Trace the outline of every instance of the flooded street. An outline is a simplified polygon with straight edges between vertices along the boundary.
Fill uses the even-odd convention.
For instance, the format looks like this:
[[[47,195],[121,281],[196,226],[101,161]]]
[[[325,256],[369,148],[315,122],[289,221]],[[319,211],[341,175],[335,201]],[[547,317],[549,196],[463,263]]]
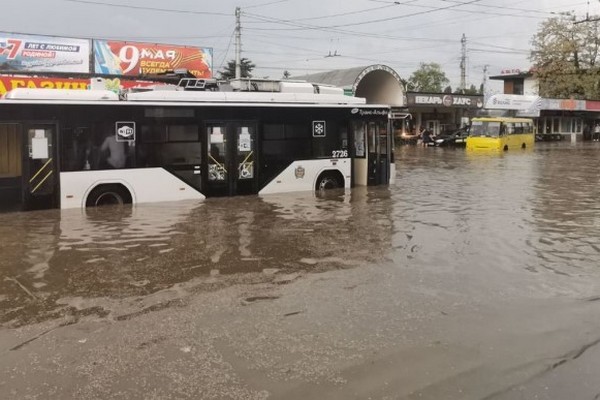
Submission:
[[[600,399],[600,241],[600,143],[539,143],[534,150],[469,155],[462,149],[399,147],[396,153],[397,183],[389,187],[359,188],[317,197],[310,193],[211,199],[204,202],[159,203],[119,209],[74,210],[0,214],[0,399],[587,399]]]

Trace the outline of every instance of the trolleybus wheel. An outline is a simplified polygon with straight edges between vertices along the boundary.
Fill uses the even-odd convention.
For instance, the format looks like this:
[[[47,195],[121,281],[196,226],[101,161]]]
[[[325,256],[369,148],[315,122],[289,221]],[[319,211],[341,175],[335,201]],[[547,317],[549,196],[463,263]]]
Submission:
[[[121,205],[131,203],[132,199],[130,192],[122,184],[103,184],[94,188],[88,196],[86,203],[86,207],[95,207],[109,205]]]
[[[339,172],[331,172],[322,174],[318,179],[316,187],[317,191],[320,191],[332,189],[339,188],[343,187],[342,179]]]
[[[524,149],[526,148],[526,144],[524,143],[523,142],[521,148]]]

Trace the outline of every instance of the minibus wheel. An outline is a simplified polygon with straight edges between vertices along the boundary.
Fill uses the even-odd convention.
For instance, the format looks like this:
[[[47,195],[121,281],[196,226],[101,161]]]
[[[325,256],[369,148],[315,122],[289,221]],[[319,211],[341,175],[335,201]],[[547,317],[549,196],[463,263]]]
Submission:
[[[121,184],[101,184],[94,188],[90,193],[86,201],[86,207],[96,207],[110,205],[122,205],[132,203],[132,198],[128,189]]]

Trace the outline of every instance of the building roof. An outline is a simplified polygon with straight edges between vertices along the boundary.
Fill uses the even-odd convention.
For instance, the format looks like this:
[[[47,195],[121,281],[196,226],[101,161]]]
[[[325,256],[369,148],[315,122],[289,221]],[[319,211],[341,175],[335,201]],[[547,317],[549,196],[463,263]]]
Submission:
[[[523,71],[525,72],[511,73],[507,73],[499,75],[491,76],[490,75],[489,79],[494,80],[507,80],[524,79],[529,78],[533,76],[533,73],[529,71]]]
[[[347,88],[352,88],[361,72],[368,68],[367,66],[362,66],[346,69],[340,69],[319,73],[296,76],[289,79],[294,79],[305,80],[309,82],[333,85],[338,87]]]

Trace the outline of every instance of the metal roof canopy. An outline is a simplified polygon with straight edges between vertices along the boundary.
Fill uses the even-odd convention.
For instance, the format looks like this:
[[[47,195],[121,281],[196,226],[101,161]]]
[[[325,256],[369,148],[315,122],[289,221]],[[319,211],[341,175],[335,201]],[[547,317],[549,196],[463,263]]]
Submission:
[[[362,97],[366,99],[367,104],[386,104],[394,106],[405,106],[405,92],[404,85],[399,75],[391,68],[382,64],[374,64],[376,65],[358,67],[347,69],[334,70],[326,72],[295,77],[291,79],[300,79],[315,83],[329,84],[351,90],[353,95],[357,97]]]

